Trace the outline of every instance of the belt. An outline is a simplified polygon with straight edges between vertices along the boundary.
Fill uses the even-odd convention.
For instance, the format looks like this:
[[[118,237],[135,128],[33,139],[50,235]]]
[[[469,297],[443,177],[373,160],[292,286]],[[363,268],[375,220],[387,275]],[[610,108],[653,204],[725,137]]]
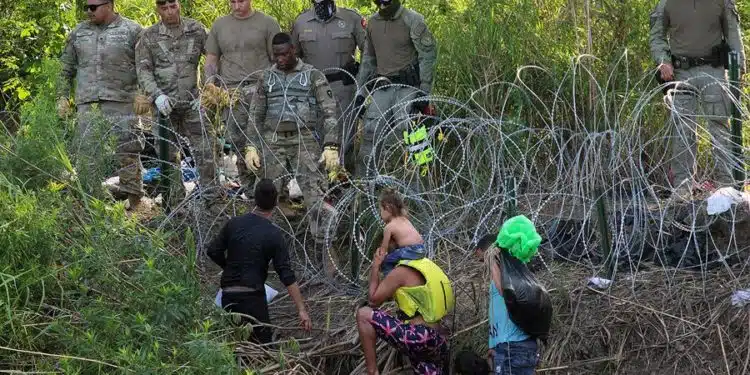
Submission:
[[[687,69],[691,67],[695,67],[699,66],[708,65],[716,66],[720,63],[719,59],[715,57],[695,57],[681,56],[673,55],[672,57],[673,67],[679,69]]]
[[[229,293],[238,292],[258,292],[259,290],[255,288],[252,288],[244,286],[231,286],[223,288],[222,287],[223,292]]]
[[[280,136],[283,137],[291,137],[296,136],[301,133],[303,134],[307,134],[313,132],[309,128],[305,128],[301,129],[297,128],[296,130],[280,131],[276,131],[275,133]]]

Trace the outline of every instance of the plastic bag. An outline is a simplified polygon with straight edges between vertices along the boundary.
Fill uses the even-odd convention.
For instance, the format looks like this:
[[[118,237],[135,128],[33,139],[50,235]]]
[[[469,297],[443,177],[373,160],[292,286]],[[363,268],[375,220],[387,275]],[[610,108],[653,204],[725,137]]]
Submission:
[[[550,327],[553,310],[551,301],[548,292],[536,279],[531,271],[520,261],[511,255],[503,248],[499,256],[501,260],[499,263],[501,267],[503,295],[511,320],[528,335],[546,342]]]

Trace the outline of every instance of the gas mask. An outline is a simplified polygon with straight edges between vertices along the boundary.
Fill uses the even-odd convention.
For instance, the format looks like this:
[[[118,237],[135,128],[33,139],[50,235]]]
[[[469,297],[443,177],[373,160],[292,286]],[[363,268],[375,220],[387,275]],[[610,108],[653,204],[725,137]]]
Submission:
[[[392,19],[395,14],[400,8],[400,0],[374,0],[374,3],[378,6],[379,10],[378,11],[381,16],[386,19]]]
[[[317,18],[321,19],[322,21],[326,21],[334,15],[336,11],[336,6],[333,0],[313,0],[314,10]]]

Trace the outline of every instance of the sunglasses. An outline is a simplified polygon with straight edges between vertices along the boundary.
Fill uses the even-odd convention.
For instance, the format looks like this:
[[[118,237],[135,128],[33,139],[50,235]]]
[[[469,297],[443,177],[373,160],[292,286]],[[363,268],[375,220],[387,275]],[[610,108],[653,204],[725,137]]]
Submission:
[[[168,4],[166,3],[172,4],[177,2],[177,0],[157,0],[156,3],[158,6],[162,6]]]
[[[84,9],[91,12],[95,12],[100,6],[105,5],[109,3],[109,1],[99,4],[90,4],[85,6]]]

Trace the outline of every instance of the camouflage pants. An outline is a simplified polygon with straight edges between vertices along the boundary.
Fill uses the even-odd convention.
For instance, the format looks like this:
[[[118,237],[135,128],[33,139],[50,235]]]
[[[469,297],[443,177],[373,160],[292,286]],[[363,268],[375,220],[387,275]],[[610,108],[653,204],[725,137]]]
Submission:
[[[106,101],[99,102],[81,104],[77,106],[77,117],[78,123],[75,138],[75,145],[74,152],[88,153],[87,150],[96,149],[90,147],[102,142],[102,136],[106,137],[113,136],[117,137],[116,155],[120,168],[118,172],[120,183],[120,190],[130,195],[145,196],[141,172],[142,167],[139,154],[144,150],[145,140],[133,110],[133,103],[129,103]],[[93,164],[99,162],[101,155],[95,155],[89,154],[84,156],[89,158],[85,167],[90,168],[96,168]]]
[[[254,179],[254,175],[248,171],[244,162],[244,148],[248,146],[250,137],[257,136],[258,130],[253,126],[249,126],[250,118],[248,110],[252,99],[255,94],[255,87],[253,83],[248,83],[236,89],[241,93],[237,96],[238,100],[225,109],[222,115],[225,126],[224,133],[225,140],[233,146],[233,150],[237,153],[237,161],[236,165],[238,170],[240,181],[243,187],[251,186]],[[248,131],[257,133],[255,134],[247,134]],[[235,89],[230,89],[230,93],[234,90]]]
[[[675,185],[686,179],[690,179],[694,177],[696,166],[696,134],[699,117],[705,117],[712,145],[714,161],[714,172],[716,181],[725,184],[732,183],[731,166],[737,162],[732,160],[728,127],[728,119],[730,112],[730,101],[727,91],[727,82],[725,70],[720,67],[716,68],[705,65],[686,69],[675,69],[675,78],[679,82],[673,100],[673,106],[672,117],[675,124],[671,147],[672,155],[671,167],[673,171]]]
[[[202,126],[200,112],[187,106],[177,108],[170,114],[167,133],[169,137],[169,160],[173,165],[173,169],[171,187],[179,201],[186,196],[180,172],[180,163],[181,157],[180,150],[185,146],[181,144],[179,135],[186,138],[190,144],[190,151],[199,174],[199,184],[201,191],[201,198],[209,200],[218,196],[215,185],[215,175],[214,150],[213,146],[215,142],[211,133]],[[175,199],[170,199],[171,202],[176,203]]]
[[[329,205],[323,201],[327,185],[327,180],[318,166],[318,162],[321,152],[320,147],[309,129],[301,132],[265,132],[263,139],[263,152],[261,158],[261,170],[258,177],[273,179],[279,192],[284,188],[283,182],[295,177],[303,194],[307,211],[305,217],[308,230],[315,242],[315,253],[317,259],[325,253],[326,236],[335,237],[335,228],[328,229],[331,218]]]
[[[364,126],[360,148],[357,155],[356,174],[357,178],[373,177],[377,174],[375,161],[381,160],[384,149],[389,149],[388,154],[401,156],[403,152],[394,152],[396,147],[403,150],[403,138],[402,131],[408,127],[410,107],[406,102],[415,99],[417,90],[413,88],[404,86],[389,86],[375,90],[372,94],[372,101],[366,111],[364,119]],[[380,149],[375,149],[376,140]],[[389,163],[397,161],[389,160]]]

